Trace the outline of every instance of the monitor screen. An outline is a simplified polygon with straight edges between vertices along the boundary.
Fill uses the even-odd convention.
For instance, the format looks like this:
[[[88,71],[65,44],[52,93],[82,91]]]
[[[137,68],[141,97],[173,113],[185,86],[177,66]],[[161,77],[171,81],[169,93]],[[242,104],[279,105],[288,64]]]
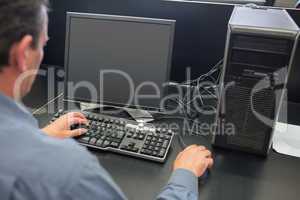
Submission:
[[[66,48],[65,55],[66,80],[65,85],[65,99],[114,105],[136,107],[150,109],[159,109],[161,100],[164,96],[165,85],[169,80],[175,24],[174,20],[155,19],[94,14],[74,13],[68,12],[67,17]]]

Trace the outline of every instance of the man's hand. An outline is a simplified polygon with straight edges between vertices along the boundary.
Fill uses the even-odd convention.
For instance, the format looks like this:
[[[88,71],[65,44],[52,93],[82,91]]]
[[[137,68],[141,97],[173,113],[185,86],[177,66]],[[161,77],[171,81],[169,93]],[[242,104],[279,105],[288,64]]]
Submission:
[[[47,135],[59,138],[67,138],[77,136],[84,134],[87,130],[82,128],[77,129],[73,130],[70,130],[71,125],[76,124],[84,124],[88,125],[88,121],[82,113],[76,112],[71,112],[62,116],[55,121],[49,125],[42,129]]]
[[[213,161],[211,152],[204,147],[202,146],[193,145],[188,147],[180,153],[179,154],[176,159],[174,165],[174,170],[179,169],[184,169],[188,170],[192,172],[198,177],[202,176],[209,167],[210,169],[213,165]]]

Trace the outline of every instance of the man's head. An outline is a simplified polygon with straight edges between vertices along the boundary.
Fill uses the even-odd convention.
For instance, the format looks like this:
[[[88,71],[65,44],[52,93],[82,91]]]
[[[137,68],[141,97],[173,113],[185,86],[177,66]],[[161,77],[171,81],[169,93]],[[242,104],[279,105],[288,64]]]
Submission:
[[[17,92],[19,96],[23,96],[30,91],[33,82],[36,77],[31,72],[38,69],[43,58],[43,49],[48,39],[47,29],[48,23],[47,11],[48,9],[48,0],[0,0],[0,91],[14,98],[13,94]],[[15,88],[19,88],[19,91],[13,91]]]

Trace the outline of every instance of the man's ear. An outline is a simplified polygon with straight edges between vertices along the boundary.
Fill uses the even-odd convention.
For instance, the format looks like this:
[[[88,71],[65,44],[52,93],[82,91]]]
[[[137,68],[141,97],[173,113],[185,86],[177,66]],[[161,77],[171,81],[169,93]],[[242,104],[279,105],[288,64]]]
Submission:
[[[26,71],[28,68],[27,61],[28,61],[30,54],[31,49],[32,51],[32,44],[33,40],[32,36],[28,35],[26,35],[12,48],[14,48],[13,52],[14,56],[14,63],[18,70],[22,72]]]

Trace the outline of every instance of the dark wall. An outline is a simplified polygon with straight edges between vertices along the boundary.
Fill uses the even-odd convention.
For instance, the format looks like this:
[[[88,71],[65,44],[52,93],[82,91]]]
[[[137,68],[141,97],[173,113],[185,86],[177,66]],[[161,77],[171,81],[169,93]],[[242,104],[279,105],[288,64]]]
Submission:
[[[53,10],[50,14],[49,34],[51,39],[48,44],[46,50],[44,63],[63,66],[64,62],[65,23],[66,11],[122,15],[159,18],[172,19],[176,19],[176,30],[174,42],[173,58],[171,74],[171,80],[179,82],[185,80],[185,72],[187,67],[191,67],[193,79],[206,72],[223,57],[227,29],[227,25],[233,9],[233,5],[228,5],[200,3],[172,2],[156,0],[51,0]],[[289,100],[296,102],[300,102],[299,83],[300,71],[299,67],[300,48],[298,49],[296,66],[292,71],[289,83]],[[300,15],[299,11],[289,10],[290,14],[300,24]]]
[[[52,3],[53,10],[50,14],[50,22],[49,33],[51,39],[46,49],[45,63],[59,65],[63,66],[64,62],[65,19],[66,11],[87,12],[95,13],[112,14],[146,17],[176,19],[176,28],[172,69],[171,76],[172,80],[179,81],[183,81],[186,67],[192,67],[193,76],[196,77],[208,70],[223,57],[227,27],[227,23],[230,17],[233,7],[227,5],[207,4],[199,3],[195,4],[189,3],[181,3],[167,2],[152,0],[61,0],[54,0]]]

